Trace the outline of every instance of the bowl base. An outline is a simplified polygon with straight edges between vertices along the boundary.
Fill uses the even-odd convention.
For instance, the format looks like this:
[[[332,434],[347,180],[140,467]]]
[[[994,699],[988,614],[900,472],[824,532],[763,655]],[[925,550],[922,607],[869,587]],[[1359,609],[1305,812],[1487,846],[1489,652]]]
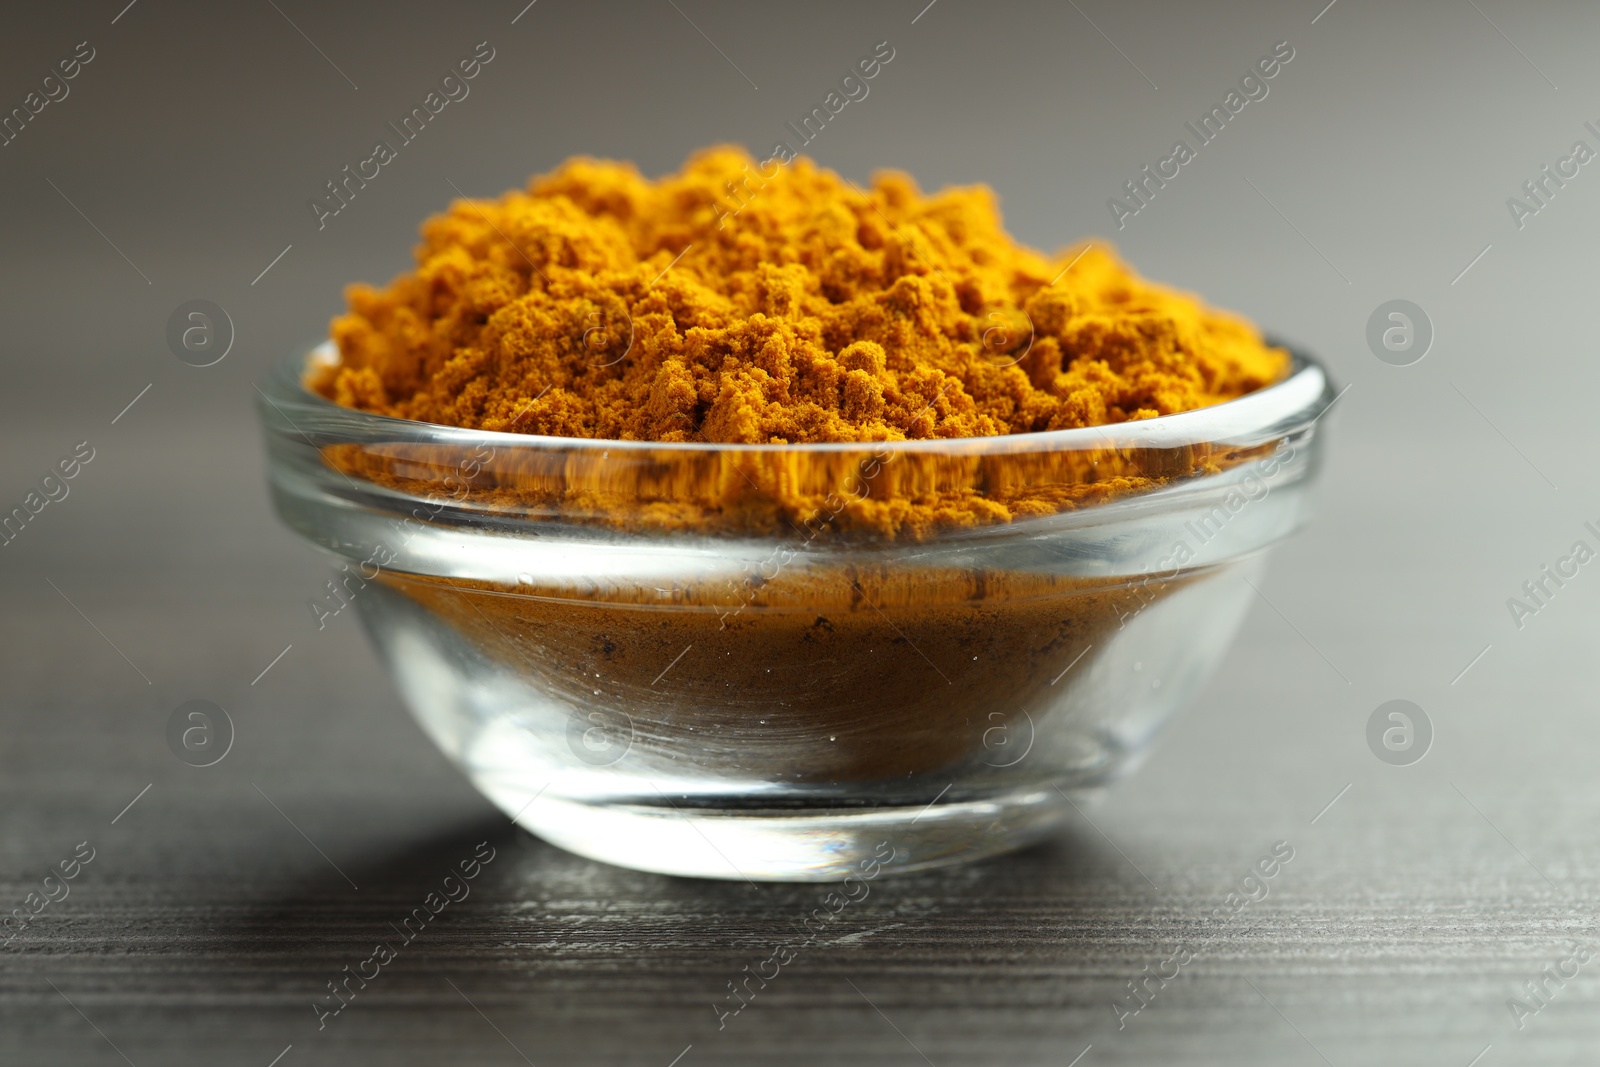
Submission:
[[[480,781],[479,786],[522,827],[546,841],[571,852],[622,867],[678,876],[751,881],[831,882],[853,875],[860,880],[970,862],[1033,844],[1061,825],[1073,809],[1066,796],[1084,799],[1091,790],[1077,789],[1066,794],[1052,787],[1003,792],[974,799],[920,805],[806,810],[692,807],[663,798],[662,804],[592,803],[544,795],[532,800],[497,796],[497,791]]]

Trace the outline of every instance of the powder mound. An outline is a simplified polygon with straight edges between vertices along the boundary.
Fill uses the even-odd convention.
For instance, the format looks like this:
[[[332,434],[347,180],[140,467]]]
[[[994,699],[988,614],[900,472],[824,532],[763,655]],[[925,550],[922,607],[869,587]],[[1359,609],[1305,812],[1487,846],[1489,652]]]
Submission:
[[[880,173],[868,192],[803,158],[758,162],[738,148],[719,148],[698,153],[677,173],[649,182],[631,165],[580,158],[495,201],[460,200],[424,224],[414,270],[382,289],[353,285],[347,313],[332,322],[342,361],[310,383],[339,404],[387,416],[491,431],[660,442],[789,443],[976,437],[1101,425],[1176,413],[1236,398],[1284,377],[1291,360],[1246,321],[1138,277],[1100,241],[1050,258],[1016,243],[1003,229],[995,196],[983,186],[923,195],[907,175]]]

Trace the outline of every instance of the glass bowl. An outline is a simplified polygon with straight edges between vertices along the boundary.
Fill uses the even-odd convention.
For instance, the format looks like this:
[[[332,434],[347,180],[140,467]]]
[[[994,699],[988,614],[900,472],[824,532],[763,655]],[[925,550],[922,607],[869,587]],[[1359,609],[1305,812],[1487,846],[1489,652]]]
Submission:
[[[355,606],[417,721],[486,796],[529,831],[570,851],[619,865],[684,876],[828,881],[967,861],[1023,846],[1051,832],[1082,798],[1133,767],[1159,727],[1219,662],[1246,610],[1267,549],[1303,522],[1321,447],[1314,425],[1333,397],[1325,371],[1302,354],[1281,383],[1212,408],[1111,426],[995,437],[872,444],[736,445],[605,441],[477,431],[381,417],[337,406],[305,387],[306,375],[338,360],[330,344],[278,365],[261,390],[273,499],[285,523],[332,554],[339,569],[314,614]]]

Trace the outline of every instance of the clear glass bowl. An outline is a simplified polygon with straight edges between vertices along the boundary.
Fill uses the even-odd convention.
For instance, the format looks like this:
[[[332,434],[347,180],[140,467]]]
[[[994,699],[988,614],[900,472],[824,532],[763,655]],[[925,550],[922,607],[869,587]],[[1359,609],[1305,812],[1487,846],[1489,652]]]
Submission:
[[[325,610],[353,602],[420,725],[490,799],[531,832],[566,849],[618,865],[716,879],[828,880],[961,862],[1016,848],[1050,833],[1078,800],[1133,766],[1159,727],[1216,666],[1246,610],[1266,549],[1303,522],[1320,449],[1314,423],[1333,396],[1324,370],[1301,354],[1284,382],[1212,408],[1113,426],[974,439],[788,446],[619,442],[484,432],[379,417],[337,406],[304,387],[305,374],[338,358],[329,345],[276,367],[261,401],[274,501],[287,525],[334,555],[340,568]]]

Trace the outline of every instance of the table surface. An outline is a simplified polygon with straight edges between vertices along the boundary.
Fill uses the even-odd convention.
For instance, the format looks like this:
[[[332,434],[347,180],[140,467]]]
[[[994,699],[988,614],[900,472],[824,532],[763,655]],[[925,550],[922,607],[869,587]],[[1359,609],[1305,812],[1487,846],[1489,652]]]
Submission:
[[[1600,884],[1600,788],[1595,785],[1598,580],[1582,570],[1520,626],[1506,604],[1599,521],[1591,397],[1600,393],[1591,317],[1600,179],[1573,178],[1519,229],[1504,201],[1581,136],[1600,82],[1588,53],[1600,16],[1575,6],[1233,6],[1223,15],[1170,4],[1152,21],[1102,5],[993,13],[948,0],[928,9],[765,14],[705,2],[636,15],[616,34],[602,15],[551,4],[448,14],[422,3],[396,9],[391,36],[369,33],[372,17],[286,4],[220,17],[197,5],[31,13],[7,46],[7,70],[43,69],[88,36],[98,56],[0,161],[7,240],[0,266],[7,334],[0,402],[0,504],[8,507],[79,440],[96,456],[0,557],[0,904],[15,908],[85,841],[94,859],[0,954],[0,1062],[99,1064],[533,1063],[1340,1064],[1587,1064],[1600,1041],[1594,924]],[[1341,385],[1315,522],[1277,551],[1257,602],[1222,667],[1134,773],[1045,846],[967,868],[880,880],[733,1018],[714,1007],[819,901],[825,887],[679,880],[591,864],[514,830],[419,733],[351,617],[318,631],[307,607],[327,564],[278,524],[267,503],[249,385],[277,355],[316,337],[347,278],[385,278],[402,268],[415,221],[461,188],[483,195],[581,150],[636,157],[653,173],[715,139],[764,143],[876,39],[895,41],[897,59],[815,150],[857,181],[881,163],[907,167],[931,186],[988,178],[1003,193],[1012,230],[1044,246],[1111,229],[1103,201],[1278,39],[1298,54],[1227,135],[1115,236],[1140,268],[1238,308],[1323,355]],[[319,232],[303,202],[441,67],[487,36],[498,57],[389,181]],[[482,842],[495,851],[482,875],[322,1029],[312,1005]],[[194,296],[218,300],[238,323],[238,349],[213,369],[180,365],[161,340],[168,313]],[[163,735],[171,710],[190,698],[226,707],[237,733],[226,759],[200,770],[174,760]],[[1367,350],[1368,314],[1395,296],[1427,307],[1437,335],[1426,360],[1393,368]],[[1420,763],[1391,767],[1367,748],[1368,716],[1397,697],[1424,708],[1435,738]],[[1219,923],[1212,912],[1279,841],[1294,850],[1266,896]],[[1179,944],[1188,960],[1136,1015],[1118,1016],[1131,982],[1161,968]],[[537,144],[491,135],[518,122]]]

